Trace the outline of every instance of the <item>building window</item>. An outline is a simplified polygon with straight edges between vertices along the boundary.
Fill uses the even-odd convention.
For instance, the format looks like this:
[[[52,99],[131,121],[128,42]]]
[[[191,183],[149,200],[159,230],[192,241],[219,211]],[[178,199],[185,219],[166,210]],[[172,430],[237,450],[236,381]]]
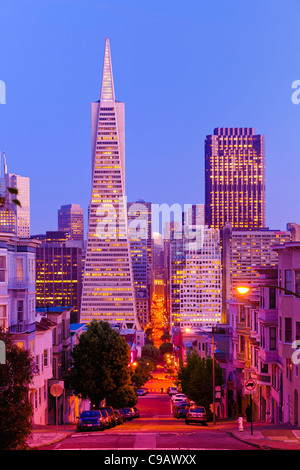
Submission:
[[[292,341],[292,318],[288,317],[286,317],[285,320],[285,343],[291,343]]]
[[[300,270],[295,270],[295,293],[298,295],[300,295]]]
[[[21,258],[17,258],[17,279],[18,281],[22,281],[23,279],[23,259]]]
[[[272,350],[276,350],[277,348],[277,342],[276,327],[270,327],[269,330],[269,349]]]
[[[47,367],[48,365],[48,350],[46,349],[44,349],[44,355],[43,353],[44,359],[44,366]]]
[[[18,323],[21,322],[23,322],[24,318],[24,304],[23,300],[18,300],[17,303],[17,315]]]
[[[4,256],[0,256],[0,282],[5,282],[6,263],[6,257]]]
[[[286,358],[286,378],[291,381],[292,377],[292,360],[290,358]]]
[[[269,290],[269,309],[276,309],[276,288],[272,287],[270,287]]]
[[[292,291],[292,270],[288,269],[286,270],[285,271],[285,289]],[[285,295],[289,295],[291,294],[285,293]]]

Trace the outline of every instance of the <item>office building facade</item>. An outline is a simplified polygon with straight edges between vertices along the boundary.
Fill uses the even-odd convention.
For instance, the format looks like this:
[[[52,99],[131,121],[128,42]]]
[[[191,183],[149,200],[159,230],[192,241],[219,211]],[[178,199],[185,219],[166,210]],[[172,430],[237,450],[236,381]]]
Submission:
[[[82,241],[84,238],[84,212],[80,205],[76,204],[70,204],[66,205],[62,205],[58,212],[58,231],[67,232],[69,233],[69,238],[72,240],[78,240]]]
[[[227,222],[231,223],[234,230],[253,230],[265,227],[265,144],[263,135],[256,135],[254,128],[216,128],[213,134],[206,137],[205,144],[205,213],[206,223],[209,227],[221,229]]]

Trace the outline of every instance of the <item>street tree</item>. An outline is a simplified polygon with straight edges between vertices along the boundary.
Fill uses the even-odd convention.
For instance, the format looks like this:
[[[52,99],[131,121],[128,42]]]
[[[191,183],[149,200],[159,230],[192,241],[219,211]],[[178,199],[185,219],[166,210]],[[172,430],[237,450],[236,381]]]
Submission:
[[[23,450],[28,448],[27,443],[32,430],[32,418],[33,410],[29,398],[29,387],[34,375],[34,362],[28,350],[22,349],[12,343],[9,334],[0,330],[0,340],[4,342],[6,350],[6,363],[0,365],[0,450]]]
[[[149,357],[155,360],[156,362],[159,358],[160,354],[159,349],[155,346],[151,344],[145,344],[142,348],[142,354],[141,352],[142,357],[145,356]]]
[[[213,361],[212,357],[202,358],[198,355],[197,349],[187,352],[186,362],[185,366],[181,360],[178,378],[181,382],[181,387],[184,394],[185,394],[198,405],[204,406],[209,416],[211,415],[210,406],[213,401]],[[219,364],[215,360],[215,386],[222,385],[222,370]]]
[[[86,331],[80,335],[78,344],[74,346],[72,353],[72,365],[69,375],[70,381],[74,390],[74,394],[85,399],[90,399],[93,407],[98,408],[103,400],[106,399],[106,405],[123,406],[132,406],[134,393],[134,388],[131,379],[131,372],[129,367],[130,359],[130,349],[124,338],[118,332],[111,328],[108,322],[93,320],[88,326]]]
[[[148,380],[152,364],[147,361],[143,358],[136,358],[135,361],[137,364],[134,370],[134,372],[132,376],[132,381],[135,386],[137,389],[142,387],[147,381]]]

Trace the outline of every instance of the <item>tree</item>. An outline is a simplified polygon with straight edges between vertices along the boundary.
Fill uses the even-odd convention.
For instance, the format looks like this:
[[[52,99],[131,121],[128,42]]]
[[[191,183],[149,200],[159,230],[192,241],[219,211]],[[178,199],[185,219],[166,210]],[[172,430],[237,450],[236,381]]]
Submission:
[[[158,348],[151,344],[145,344],[142,349],[142,354],[141,352],[142,357],[145,356],[149,357],[155,360],[156,361],[159,357],[160,354]]]
[[[159,348],[159,351],[162,357],[163,356],[166,354],[172,354],[173,350],[173,346],[172,343],[166,342],[165,342],[161,344]]]
[[[144,358],[136,358],[135,363],[136,361],[137,365],[132,376],[132,380],[134,384],[137,389],[141,388],[147,381],[150,373],[151,367],[150,363],[144,360]]]
[[[182,391],[192,400],[198,405],[201,405],[205,407],[209,417],[211,414],[210,409],[210,405],[213,401],[213,359],[209,357],[203,360],[197,353],[196,348],[192,351],[187,353],[186,363],[185,367],[181,361],[178,378],[181,382]],[[219,364],[215,362],[215,385],[222,385],[222,370]]]
[[[8,334],[0,330],[0,340],[5,342],[6,347],[6,364],[0,364],[0,410],[1,415],[0,424],[0,450],[22,450],[28,447],[26,443],[31,432],[32,428],[32,417],[33,411],[32,406],[29,400],[29,386],[34,374],[34,363],[29,351],[20,348],[13,344]]]
[[[98,408],[105,397],[107,405],[114,403],[114,406],[126,406],[127,402],[132,404],[132,398],[134,390],[131,380],[131,374],[128,365],[130,362],[130,349],[124,338],[120,336],[119,332],[113,330],[108,322],[93,320],[88,326],[87,331],[81,334],[78,344],[74,346],[72,353],[72,366],[69,374],[70,382],[76,395],[86,399],[90,399],[93,407]]]

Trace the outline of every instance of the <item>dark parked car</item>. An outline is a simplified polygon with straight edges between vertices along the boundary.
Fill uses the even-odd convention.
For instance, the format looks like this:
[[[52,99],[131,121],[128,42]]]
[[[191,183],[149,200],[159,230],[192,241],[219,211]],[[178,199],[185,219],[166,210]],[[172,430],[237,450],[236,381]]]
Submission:
[[[113,425],[112,420],[110,416],[106,410],[105,409],[101,409],[99,410],[104,419],[105,423],[105,428],[111,428]]]
[[[123,424],[124,422],[124,418],[123,414],[118,410],[116,409],[115,408],[114,413],[117,419],[117,424],[120,425],[118,424]]]
[[[186,415],[189,409],[189,403],[187,402],[182,402],[175,406],[174,405],[174,410],[173,414],[175,418],[179,419],[180,418],[185,418]]]
[[[123,419],[123,424],[126,420],[126,418],[124,413],[122,409],[118,409],[118,411],[122,417]]]
[[[207,420],[205,407],[201,406],[192,406],[186,415],[185,420],[186,424],[188,424],[191,422],[199,422],[204,425],[206,425]]]
[[[126,408],[122,408],[122,410],[124,413],[126,421],[134,419],[135,415],[135,412],[133,408],[129,408],[130,407]]]
[[[83,411],[78,419],[77,427],[77,431],[92,430],[94,429],[99,430],[104,430],[105,428],[105,423],[104,419],[99,410],[92,410],[88,411]]]
[[[111,407],[102,407],[98,409],[106,411],[111,419],[111,423],[113,427],[117,425],[117,418],[114,413],[114,409]]]
[[[147,394],[148,392],[149,391],[145,388],[141,388],[137,390],[137,395],[139,396],[143,396]]]

